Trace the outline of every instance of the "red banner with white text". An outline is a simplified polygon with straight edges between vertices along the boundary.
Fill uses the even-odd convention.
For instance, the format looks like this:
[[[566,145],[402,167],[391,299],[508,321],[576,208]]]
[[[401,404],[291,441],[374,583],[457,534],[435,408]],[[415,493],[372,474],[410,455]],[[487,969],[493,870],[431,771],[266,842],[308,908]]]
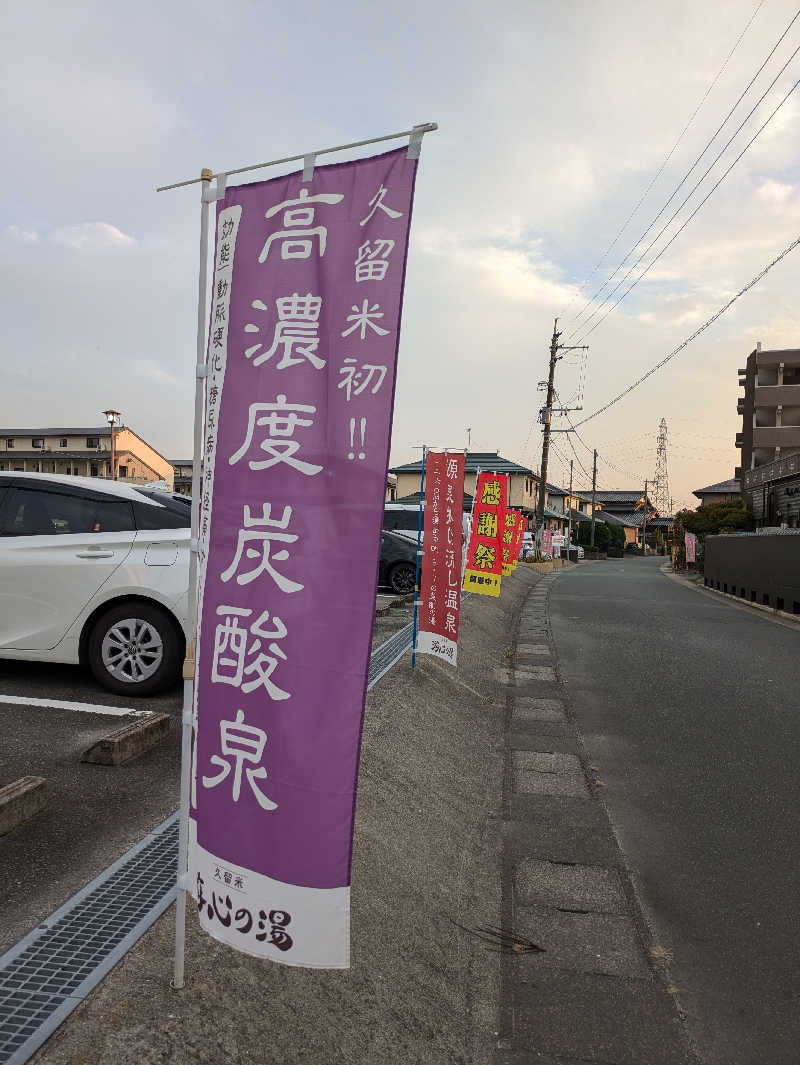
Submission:
[[[455,666],[457,661],[457,645],[460,609],[462,542],[462,520],[465,455],[461,453],[428,451],[425,465],[426,473],[423,550],[420,586],[420,609],[416,651],[437,656]]]

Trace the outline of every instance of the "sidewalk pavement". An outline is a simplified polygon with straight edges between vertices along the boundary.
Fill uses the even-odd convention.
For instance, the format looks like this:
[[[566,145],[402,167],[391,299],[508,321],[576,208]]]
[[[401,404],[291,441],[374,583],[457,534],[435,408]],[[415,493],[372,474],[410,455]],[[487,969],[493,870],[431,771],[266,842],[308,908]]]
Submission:
[[[168,911],[32,1060],[39,1065],[220,1065],[232,1062],[259,1065],[428,1065],[575,1065],[579,1059],[605,1065],[685,1065],[691,1061],[678,1011],[644,926],[628,876],[557,676],[547,617],[546,589],[554,579],[580,579],[580,571],[543,578],[519,566],[496,600],[473,595],[463,606],[458,671],[422,655],[414,674],[406,657],[368,696],[357,811],[352,898],[353,965],[347,973],[293,969],[238,954],[201,933],[191,908],[187,932],[187,985],[180,993],[170,990],[174,917]],[[527,938],[545,951],[498,950],[475,930],[502,926],[516,941]]]

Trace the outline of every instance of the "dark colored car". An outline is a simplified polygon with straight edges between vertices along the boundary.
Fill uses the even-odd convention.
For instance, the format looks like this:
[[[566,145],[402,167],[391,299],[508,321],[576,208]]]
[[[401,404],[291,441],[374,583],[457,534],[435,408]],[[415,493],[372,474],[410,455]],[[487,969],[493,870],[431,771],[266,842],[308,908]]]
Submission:
[[[381,548],[378,579],[379,584],[390,586],[396,594],[407,594],[414,591],[416,574],[416,544],[407,538],[387,531],[381,531]]]

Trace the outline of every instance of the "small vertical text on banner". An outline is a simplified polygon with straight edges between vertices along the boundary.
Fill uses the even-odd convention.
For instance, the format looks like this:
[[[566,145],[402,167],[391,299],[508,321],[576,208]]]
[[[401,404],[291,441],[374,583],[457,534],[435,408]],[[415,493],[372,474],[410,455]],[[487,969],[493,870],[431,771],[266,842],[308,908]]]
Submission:
[[[424,516],[424,532],[420,590],[420,614],[416,648],[418,652],[432,654],[455,666],[457,662],[457,647],[460,611],[461,579],[463,494],[465,458],[464,453],[428,450],[426,454],[426,496]]]

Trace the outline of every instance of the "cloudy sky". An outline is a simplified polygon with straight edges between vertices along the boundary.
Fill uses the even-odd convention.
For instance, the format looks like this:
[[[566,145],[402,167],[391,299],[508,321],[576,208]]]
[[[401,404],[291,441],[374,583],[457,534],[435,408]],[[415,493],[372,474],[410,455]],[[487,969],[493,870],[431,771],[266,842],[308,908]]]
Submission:
[[[415,458],[418,443],[463,446],[470,426],[473,445],[538,467],[541,434],[536,422],[554,317],[561,314],[566,343],[581,340],[580,311],[644,233],[792,19],[795,0],[674,0],[656,5],[626,0],[504,0],[492,5],[461,0],[285,5],[250,2],[31,3],[9,6],[4,16],[3,102],[4,194],[0,208],[0,260],[5,340],[0,408],[0,426],[91,425],[106,406],[119,407],[127,423],[170,458],[191,452],[198,219],[197,188],[155,194],[155,186],[193,176],[202,166],[224,169],[437,121],[441,129],[424,140],[408,269],[392,454],[395,464]],[[586,418],[695,330],[797,235],[800,221],[800,90],[789,99],[693,220],[637,287],[590,335],[587,360],[567,355],[558,366],[558,395]],[[765,347],[800,347],[800,248],[682,353],[632,394],[579,430],[586,445],[600,449],[600,487],[624,489],[653,474],[659,419],[668,423],[670,488],[677,504],[693,503],[691,489],[733,476],[738,368],[759,339]],[[800,43],[799,18],[692,176],[608,288],[613,288],[693,187]],[[616,295],[620,295],[681,224],[800,76],[800,54],[788,66],[690,201]],[[592,458],[581,441],[561,434],[549,479],[564,481],[573,446],[588,471]],[[593,270],[638,203],[727,59],[725,67],[626,230],[593,274]]]

